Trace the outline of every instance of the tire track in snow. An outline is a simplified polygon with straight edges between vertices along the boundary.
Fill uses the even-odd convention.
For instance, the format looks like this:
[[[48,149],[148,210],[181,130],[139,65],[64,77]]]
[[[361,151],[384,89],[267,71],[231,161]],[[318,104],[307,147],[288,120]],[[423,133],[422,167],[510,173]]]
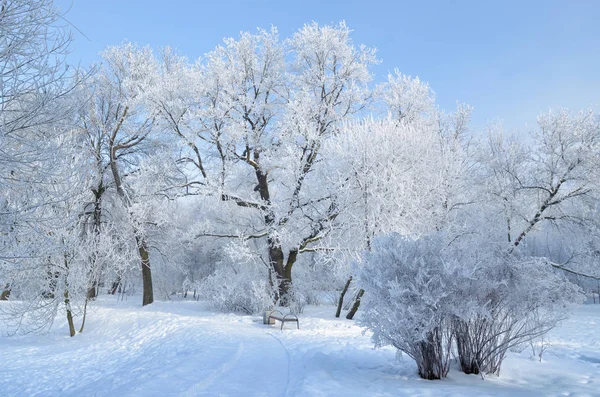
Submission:
[[[275,339],[281,346],[284,350],[286,354],[287,360],[287,373],[286,378],[285,389],[283,395],[284,397],[289,395],[288,394],[291,375],[291,357],[289,351],[285,346],[281,340],[273,334],[268,332],[268,336],[269,335]]]
[[[229,360],[222,364],[215,370],[209,374],[209,376],[200,382],[197,383],[187,390],[184,396],[188,397],[192,397],[196,396],[201,392],[205,390],[213,384],[220,378],[224,375],[231,371],[242,356],[244,352],[244,345],[241,341],[238,345],[237,350],[234,356]]]

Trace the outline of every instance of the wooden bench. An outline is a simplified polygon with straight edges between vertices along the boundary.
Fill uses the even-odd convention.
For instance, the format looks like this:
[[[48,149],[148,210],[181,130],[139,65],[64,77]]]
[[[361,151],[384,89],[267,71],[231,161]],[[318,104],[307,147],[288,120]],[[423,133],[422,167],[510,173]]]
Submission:
[[[268,316],[268,324],[275,324],[270,321],[273,320],[277,320],[281,322],[281,327],[280,329],[282,330],[285,323],[286,322],[296,322],[297,324],[297,329],[299,329],[299,321],[298,317],[294,314],[290,313],[284,315],[281,311],[277,310],[272,310],[274,311],[267,312]]]

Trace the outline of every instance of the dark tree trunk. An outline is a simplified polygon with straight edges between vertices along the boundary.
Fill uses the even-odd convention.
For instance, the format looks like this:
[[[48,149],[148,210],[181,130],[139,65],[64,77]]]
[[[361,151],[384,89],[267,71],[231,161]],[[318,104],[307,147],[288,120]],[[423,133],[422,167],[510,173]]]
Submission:
[[[153,303],[153,290],[152,279],[149,256],[145,240],[141,239],[136,239],[138,242],[138,247],[139,255],[141,259],[142,274],[143,284],[143,306]]]
[[[76,333],[73,319],[71,307],[68,290],[66,289],[65,288],[64,297],[64,301],[66,309],[66,313],[69,329],[70,335],[71,337],[75,336]]]
[[[97,285],[96,281],[92,281],[92,286],[88,288],[87,296],[87,300],[92,300],[96,298],[97,296]]]
[[[113,295],[118,292],[116,291],[118,290],[121,283],[121,279],[120,276],[118,276],[116,281],[113,282],[111,288],[110,292],[108,292],[112,295]]]
[[[437,354],[437,350],[435,345],[429,340],[425,341],[419,342],[420,346],[420,350],[422,355],[420,362],[418,362],[418,372],[420,377],[424,379],[431,380],[441,379],[444,376],[440,370],[439,361],[440,359]]]
[[[280,304],[283,306],[288,306],[290,302],[287,296],[290,290],[292,283],[292,269],[297,259],[298,254],[298,250],[291,250],[288,254],[287,262],[284,258],[284,253],[280,246],[271,246],[272,241],[269,237],[269,257],[273,271],[275,275],[278,287],[276,299],[279,299]]]
[[[361,299],[365,292],[363,289],[360,289],[358,293],[355,301],[352,307],[348,313],[346,317],[347,319],[352,320],[354,316],[359,308]]]
[[[440,379],[446,377],[449,370],[449,346],[445,345],[443,331],[439,326],[426,333],[425,340],[415,343],[413,354],[418,367],[418,373],[421,378],[429,380]],[[450,344],[450,341],[445,342]]]
[[[275,275],[276,284],[278,289],[276,299],[282,299],[286,294],[288,290],[289,286],[289,280],[285,280],[284,276],[285,272],[284,259],[284,254],[282,249],[279,244],[269,237],[267,240],[268,244],[268,251],[270,264],[273,271]]]
[[[347,291],[352,280],[352,276],[350,276],[345,285],[340,295],[339,299],[336,313],[335,317],[339,319],[341,312],[343,304],[344,297],[347,292]]]
[[[93,228],[92,232],[97,236],[99,236],[101,232],[102,208],[102,201],[103,195],[106,190],[101,179],[96,189],[91,189],[94,195]],[[101,269],[97,268],[97,264],[96,260],[98,253],[96,252],[89,257],[91,265],[89,275],[91,285],[88,290],[87,295],[87,300],[94,300],[98,294],[98,281],[101,275]],[[100,164],[99,166],[100,170],[102,167]]]
[[[460,325],[456,327],[455,337],[458,357],[461,370],[466,374],[480,374],[480,358],[479,358],[475,347],[470,339],[468,328],[461,327]]]
[[[8,284],[6,284],[1,294],[0,295],[0,301],[5,301],[9,299],[11,291],[10,285]]]
[[[284,286],[285,293],[288,293],[292,285],[292,269],[297,259],[298,254],[298,250],[291,250],[288,254],[288,258],[286,264],[284,268],[283,281],[282,285]]]
[[[86,299],[84,305],[83,313],[82,318],[82,323],[80,328],[79,333],[82,333],[84,329],[86,319],[87,311],[88,299]]]
[[[143,306],[153,303],[153,291],[151,271],[149,255],[145,238],[134,224],[134,233],[136,242],[138,246],[138,250],[141,263],[143,287]],[[117,146],[112,146],[111,150],[110,165],[117,191],[125,207],[130,211],[131,202],[123,187],[121,178],[116,161],[116,154]],[[113,134],[111,141],[111,145],[114,145],[114,138],[118,129],[118,127]],[[121,122],[123,121],[128,109],[126,106]]]

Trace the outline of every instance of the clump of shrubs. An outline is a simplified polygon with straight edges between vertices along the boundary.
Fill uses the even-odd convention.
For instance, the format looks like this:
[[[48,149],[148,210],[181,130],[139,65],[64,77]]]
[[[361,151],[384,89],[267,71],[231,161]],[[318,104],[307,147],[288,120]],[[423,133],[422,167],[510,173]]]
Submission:
[[[451,353],[455,353],[461,370],[466,373],[483,374],[499,374],[502,362],[508,350],[546,334],[564,318],[569,304],[582,301],[581,290],[558,273],[553,272],[544,259],[520,257],[515,254],[496,252],[483,244],[449,245],[442,233],[418,239],[414,239],[396,234],[378,237],[373,241],[372,250],[365,254],[359,275],[361,285],[366,291],[361,322],[373,332],[373,339],[377,346],[392,345],[415,360],[421,377],[427,379],[439,379],[447,376]]]

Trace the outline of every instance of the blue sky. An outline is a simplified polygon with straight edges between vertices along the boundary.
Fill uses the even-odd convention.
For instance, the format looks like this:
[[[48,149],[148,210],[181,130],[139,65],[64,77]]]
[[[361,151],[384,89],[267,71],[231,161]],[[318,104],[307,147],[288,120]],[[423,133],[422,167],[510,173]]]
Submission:
[[[306,0],[302,1],[240,0],[170,0],[56,0],[57,5],[68,12],[65,18],[86,36],[76,33],[70,61],[86,65],[99,59],[98,53],[107,46],[118,44],[126,40],[155,47],[170,45],[192,60],[213,49],[225,37],[237,37],[240,31],[255,31],[257,27],[277,26],[282,37],[286,37],[308,22],[315,21],[321,24],[336,23],[344,19],[353,32],[354,43],[377,48],[382,63],[373,68],[376,81],[384,80],[388,72],[397,67],[403,73],[419,77],[430,84],[443,108],[452,110],[457,100],[474,106],[473,127],[482,129],[490,119],[500,118],[509,129],[522,129],[535,123],[536,116],[552,107],[564,106],[576,110],[600,104],[600,0],[546,1],[452,1]]]

